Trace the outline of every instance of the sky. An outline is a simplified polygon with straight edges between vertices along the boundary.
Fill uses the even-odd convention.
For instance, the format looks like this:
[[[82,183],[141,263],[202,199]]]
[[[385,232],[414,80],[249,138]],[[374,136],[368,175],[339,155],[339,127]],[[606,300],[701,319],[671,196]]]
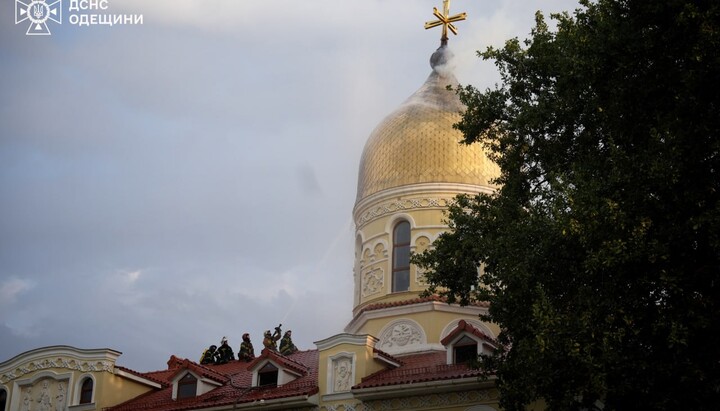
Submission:
[[[30,349],[52,345],[69,345],[81,348],[110,348],[123,352],[117,363],[141,372],[165,368],[170,355],[198,360],[204,348],[226,336],[236,352],[243,333],[249,332],[258,353],[263,331],[282,324],[300,349],[315,349],[314,342],[342,332],[352,315],[353,220],[359,160],[367,137],[381,120],[423,84],[430,72],[429,57],[439,45],[440,29],[424,30],[423,22],[433,20],[432,7],[442,8],[442,0],[107,0],[108,9],[83,13],[143,15],[142,25],[82,26],[70,24],[70,0],[63,0],[63,24],[47,21],[51,36],[27,36],[28,21],[14,25],[14,0],[0,3],[0,363]],[[577,8],[575,0],[454,0],[450,14],[466,11],[469,19],[456,23],[460,35],[450,39],[459,81],[483,89],[500,81],[494,63],[480,60],[474,53],[514,37],[528,38],[537,9],[545,14]]]

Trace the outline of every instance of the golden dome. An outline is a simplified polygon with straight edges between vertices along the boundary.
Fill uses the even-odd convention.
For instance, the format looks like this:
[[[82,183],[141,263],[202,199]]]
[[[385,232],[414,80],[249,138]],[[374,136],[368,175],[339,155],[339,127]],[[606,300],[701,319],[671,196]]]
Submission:
[[[419,183],[460,183],[493,187],[490,182],[497,174],[497,166],[487,158],[480,144],[461,145],[462,134],[451,126],[459,121],[463,106],[454,92],[446,89],[448,85],[458,85],[454,75],[446,71],[444,64],[447,58],[445,48],[441,46],[431,59],[433,71],[422,87],[411,96],[397,109],[383,120],[371,134],[366,144],[361,158],[358,183],[357,202],[373,194],[390,188]]]

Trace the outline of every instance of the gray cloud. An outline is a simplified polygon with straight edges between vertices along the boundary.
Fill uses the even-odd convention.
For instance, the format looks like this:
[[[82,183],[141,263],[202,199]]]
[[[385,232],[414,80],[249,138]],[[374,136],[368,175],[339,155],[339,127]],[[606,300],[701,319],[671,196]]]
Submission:
[[[120,364],[143,371],[164,367],[170,353],[197,359],[203,348],[227,335],[235,347],[245,331],[259,343],[262,331],[283,322],[302,348],[313,348],[313,342],[340,332],[352,315],[352,217],[358,161],[366,138],[380,120],[420,86],[429,73],[428,58],[438,44],[438,34],[421,30],[439,1],[268,1],[258,2],[179,0],[111,0],[111,12],[144,13],[143,26],[87,27],[51,25],[52,37],[25,37],[25,28],[13,25],[12,2],[0,8],[0,299],[0,361],[37,346],[60,344],[123,350]],[[460,23],[461,36],[450,41],[460,62],[457,71],[461,81],[485,87],[496,81],[492,63],[477,61],[474,50],[529,32],[535,8],[573,8],[573,2],[543,0],[528,9],[525,1],[515,0],[492,5],[478,2],[452,4],[469,12],[470,20]]]

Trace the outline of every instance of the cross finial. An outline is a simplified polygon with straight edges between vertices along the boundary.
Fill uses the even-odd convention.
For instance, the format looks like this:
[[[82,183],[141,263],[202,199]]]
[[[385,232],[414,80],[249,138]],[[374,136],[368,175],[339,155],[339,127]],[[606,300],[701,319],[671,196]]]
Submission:
[[[438,20],[427,22],[425,24],[425,29],[433,28],[442,25],[443,27],[441,42],[441,46],[447,45],[448,39],[448,33],[447,35],[448,28],[453,34],[457,35],[457,28],[451,23],[455,22],[465,20],[467,16],[465,12],[457,14],[453,16],[449,16],[449,0],[443,0],[443,13],[441,14],[435,6],[433,9],[433,14]]]

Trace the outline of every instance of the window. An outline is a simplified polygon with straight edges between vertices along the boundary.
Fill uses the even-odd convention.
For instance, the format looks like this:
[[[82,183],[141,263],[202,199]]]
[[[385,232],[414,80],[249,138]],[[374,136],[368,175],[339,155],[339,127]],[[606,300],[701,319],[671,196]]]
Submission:
[[[477,342],[471,338],[466,335],[462,338],[456,343],[455,343],[453,348],[454,352],[454,363],[457,364],[465,363],[474,361],[478,358],[477,349]]]
[[[278,379],[278,368],[273,365],[272,363],[268,362],[258,372],[258,386],[273,386],[277,385]]]
[[[6,407],[7,397],[7,393],[5,389],[0,389],[0,411],[4,411]]]
[[[196,396],[197,388],[197,380],[192,374],[188,373],[180,379],[177,384],[177,399],[191,398]]]
[[[88,404],[92,403],[93,392],[94,384],[92,378],[86,378],[83,382],[81,386],[80,395],[80,399],[79,404]]]
[[[400,292],[409,290],[410,280],[410,224],[406,221],[402,221],[395,225],[393,232],[393,247],[392,292]]]

